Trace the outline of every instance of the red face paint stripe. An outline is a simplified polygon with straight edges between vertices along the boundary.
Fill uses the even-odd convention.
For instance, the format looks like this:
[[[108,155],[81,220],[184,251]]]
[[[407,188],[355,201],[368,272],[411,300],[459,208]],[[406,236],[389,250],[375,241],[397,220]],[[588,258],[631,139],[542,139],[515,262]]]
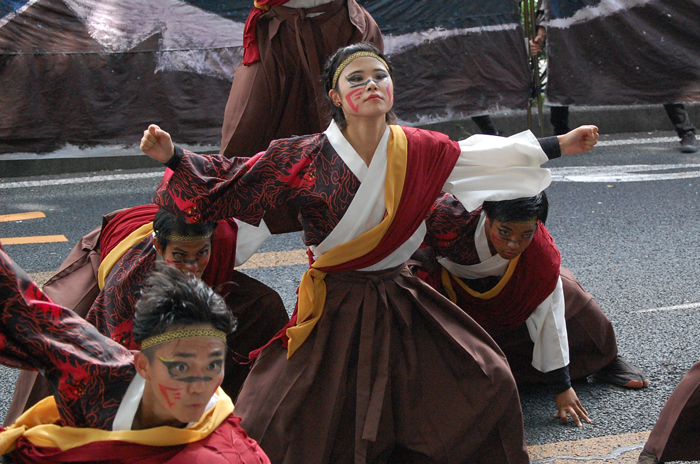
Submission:
[[[346,100],[350,106],[353,111],[357,112],[359,107],[357,103],[359,100],[364,89],[360,88],[360,89],[355,90],[348,93],[346,97]]]
[[[159,384],[159,388],[161,392],[165,398],[168,405],[171,409],[175,403],[171,401],[171,394],[173,400],[181,400],[181,394],[182,388],[173,388],[169,387]]]

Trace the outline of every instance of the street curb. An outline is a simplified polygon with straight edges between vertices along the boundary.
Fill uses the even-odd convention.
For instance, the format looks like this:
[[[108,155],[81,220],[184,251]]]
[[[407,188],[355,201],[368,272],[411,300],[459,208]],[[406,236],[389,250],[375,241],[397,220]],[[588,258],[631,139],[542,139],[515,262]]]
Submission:
[[[42,175],[81,173],[96,171],[126,169],[154,168],[162,166],[141,153],[137,146],[120,147],[116,145],[83,149],[76,147],[66,147],[53,153],[43,154],[26,153],[0,154],[0,178],[28,177]],[[592,124],[597,125],[601,134],[607,134],[664,131],[672,131],[673,127],[662,105],[652,105],[591,107],[570,107],[570,127],[576,127],[583,124]],[[446,133],[455,141],[480,132],[471,119],[465,119],[419,125],[419,127]],[[491,115],[495,125],[504,135],[511,135],[527,129],[527,114],[524,110]],[[552,136],[548,107],[543,109],[544,131],[539,129],[537,109],[532,112],[533,132],[538,136]],[[700,122],[700,103],[687,103],[686,107],[691,121]],[[198,153],[218,153],[218,147],[207,145],[200,146],[182,146]]]

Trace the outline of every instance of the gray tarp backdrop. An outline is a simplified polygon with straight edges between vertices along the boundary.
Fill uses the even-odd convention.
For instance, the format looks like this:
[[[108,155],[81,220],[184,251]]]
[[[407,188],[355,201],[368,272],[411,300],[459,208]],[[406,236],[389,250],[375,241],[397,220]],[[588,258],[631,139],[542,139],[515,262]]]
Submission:
[[[700,101],[700,0],[550,0],[547,46],[549,66],[547,98],[552,103],[567,105],[616,105]]]
[[[0,0],[0,154],[21,151],[52,151],[68,143],[79,145],[136,143],[149,123],[159,123],[181,143],[219,144],[223,114],[235,67],[241,62],[243,26],[253,2],[247,0]],[[385,34],[385,49],[395,66],[396,112],[403,123],[414,124],[526,107],[530,88],[525,42],[517,2],[510,0],[359,0],[375,18]],[[552,18],[548,40],[550,67],[548,96],[551,102],[586,105],[644,103],[660,103],[670,100],[700,101],[700,7],[697,0],[552,0]]]
[[[66,143],[77,144],[135,143],[149,123],[161,124],[181,143],[219,143],[223,114],[235,67],[241,62],[243,26],[254,1],[250,0],[1,0],[0,13],[0,153],[53,150]],[[464,0],[398,1],[379,0],[360,2],[372,12],[386,36],[386,48],[396,69],[396,112],[401,120],[408,123],[465,116],[512,108],[522,108],[526,104],[529,81],[526,54],[517,3],[510,0]]]

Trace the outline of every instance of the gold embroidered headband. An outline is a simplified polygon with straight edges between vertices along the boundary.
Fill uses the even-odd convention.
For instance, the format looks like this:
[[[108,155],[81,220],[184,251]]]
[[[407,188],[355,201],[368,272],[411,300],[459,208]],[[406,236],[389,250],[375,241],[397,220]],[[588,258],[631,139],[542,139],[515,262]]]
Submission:
[[[354,60],[360,57],[372,57],[378,60],[383,63],[388,72],[389,67],[385,60],[379,56],[375,53],[368,51],[359,51],[348,56],[338,67],[333,77],[332,84],[332,88],[335,89],[339,77],[344,68]]]
[[[226,334],[222,331],[211,328],[201,328],[197,329],[187,329],[165,332],[148,338],[142,341],[141,346],[141,351],[170,341],[196,337],[214,337],[226,342]]]
[[[199,241],[212,238],[213,232],[203,235],[188,236],[178,235],[174,235],[165,236],[164,239],[168,241],[179,241],[190,242]],[[157,234],[155,231],[154,234],[157,238]]]

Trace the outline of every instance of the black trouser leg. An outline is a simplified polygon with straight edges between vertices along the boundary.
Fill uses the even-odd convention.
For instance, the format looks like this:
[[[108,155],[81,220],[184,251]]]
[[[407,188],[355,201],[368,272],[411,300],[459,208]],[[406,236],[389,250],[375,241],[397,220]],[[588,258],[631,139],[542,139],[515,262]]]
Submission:
[[[561,135],[565,134],[570,131],[569,124],[569,106],[550,106],[550,121],[553,127],[554,135]]]
[[[666,103],[664,106],[668,116],[672,123],[679,137],[682,138],[686,133],[690,132],[696,135],[696,131],[683,104],[681,103]]]
[[[489,135],[500,135],[492,120],[489,115],[484,115],[480,116],[472,116],[471,118],[474,123],[478,126],[481,133]]]

